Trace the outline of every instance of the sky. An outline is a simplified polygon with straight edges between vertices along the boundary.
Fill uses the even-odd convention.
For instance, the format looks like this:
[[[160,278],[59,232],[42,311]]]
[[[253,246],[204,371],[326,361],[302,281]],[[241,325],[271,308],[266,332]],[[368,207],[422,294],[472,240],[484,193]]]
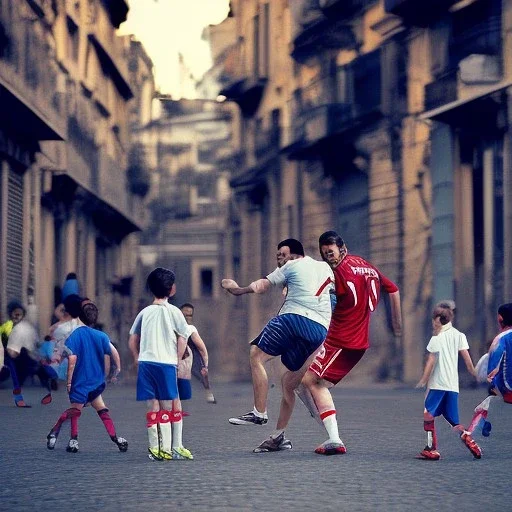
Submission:
[[[210,24],[217,24],[227,17],[229,9],[229,0],[129,0],[130,8],[127,21],[120,26],[120,34],[133,34],[142,43],[153,62],[156,84],[161,93],[171,94],[175,99],[185,95],[180,87],[179,74],[179,52],[183,55],[186,64],[196,78],[200,78],[210,66],[211,62],[208,44],[201,39],[203,28]]]

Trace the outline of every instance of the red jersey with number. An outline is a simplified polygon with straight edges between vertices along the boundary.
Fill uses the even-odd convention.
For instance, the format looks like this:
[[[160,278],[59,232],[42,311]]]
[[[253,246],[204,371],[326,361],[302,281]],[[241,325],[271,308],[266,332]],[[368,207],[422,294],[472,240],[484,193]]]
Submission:
[[[337,300],[325,342],[338,348],[357,349],[367,349],[369,345],[369,330],[370,316],[379,302],[381,287],[388,293],[398,292],[398,287],[375,267],[361,257],[353,255],[347,255],[340,264],[333,270],[335,278],[335,288]]]

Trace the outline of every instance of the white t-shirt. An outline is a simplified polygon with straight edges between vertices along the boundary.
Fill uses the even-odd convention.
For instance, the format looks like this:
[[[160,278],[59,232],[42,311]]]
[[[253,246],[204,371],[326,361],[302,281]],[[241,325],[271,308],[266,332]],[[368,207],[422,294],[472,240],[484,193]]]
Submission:
[[[330,292],[334,285],[334,275],[328,264],[306,256],[295,260],[290,260],[281,267],[276,269],[266,277],[274,285],[286,286],[288,291],[284,303],[279,311],[279,315],[290,313],[301,315],[319,323],[328,329],[331,318],[331,309]]]
[[[7,348],[19,354],[24,347],[27,350],[31,356],[35,358],[36,344],[38,339],[36,330],[27,320],[22,320],[14,326],[9,336],[8,341]]]
[[[52,357],[52,361],[57,362],[61,362],[65,346],[65,342],[70,335],[80,324],[78,317],[74,319],[73,318],[65,322],[58,324],[53,333],[52,339],[55,343]]]
[[[448,391],[459,392],[458,359],[459,355],[459,351],[470,349],[465,335],[449,323],[442,327],[441,332],[437,335],[432,337],[426,347],[428,352],[437,354],[437,360],[428,383],[428,388],[432,389]]]
[[[140,344],[139,361],[153,362],[178,365],[177,346],[177,335],[181,336],[187,339],[188,325],[181,311],[176,307],[166,302],[162,304],[153,304],[143,309],[137,316],[130,330],[130,334],[138,334],[140,337]]]

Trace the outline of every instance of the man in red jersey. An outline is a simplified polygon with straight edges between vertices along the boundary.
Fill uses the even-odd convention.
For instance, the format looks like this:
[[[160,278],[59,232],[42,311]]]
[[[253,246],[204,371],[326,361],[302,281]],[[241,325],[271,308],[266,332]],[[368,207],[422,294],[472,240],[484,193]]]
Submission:
[[[379,301],[381,288],[390,294],[393,332],[398,337],[401,333],[401,315],[400,296],[398,287],[375,267],[361,257],[348,254],[347,248],[342,238],[334,231],[327,231],[319,237],[319,247],[322,258],[332,267],[335,278],[336,304],[323,348],[313,361],[302,381],[306,392],[310,392],[329,438],[314,451],[319,454],[329,455],[346,453],[346,449],[339,435],[334,403],[329,389],[342,380],[359,361],[369,347],[369,331],[370,315],[375,309]]]

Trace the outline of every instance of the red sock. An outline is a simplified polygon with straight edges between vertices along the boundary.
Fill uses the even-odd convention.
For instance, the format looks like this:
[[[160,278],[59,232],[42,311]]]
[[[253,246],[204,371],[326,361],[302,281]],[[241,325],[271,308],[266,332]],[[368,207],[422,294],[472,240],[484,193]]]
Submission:
[[[437,450],[437,440],[435,428],[434,420],[427,420],[429,421],[424,421],[424,429],[427,433],[427,447],[432,450]],[[429,432],[431,435],[431,440],[429,434]]]
[[[71,415],[71,438],[76,439],[77,439],[78,435],[78,420],[81,414],[81,412],[82,411],[74,409],[78,412],[76,413]]]
[[[66,420],[71,418],[75,416],[80,416],[81,412],[77,409],[73,408],[69,408],[63,412],[52,429],[51,431],[57,435],[59,434],[62,425]]]
[[[109,414],[109,409],[103,409],[99,411],[98,410],[98,415],[102,421],[107,431],[108,435],[112,438],[117,438],[117,437],[114,424]]]

